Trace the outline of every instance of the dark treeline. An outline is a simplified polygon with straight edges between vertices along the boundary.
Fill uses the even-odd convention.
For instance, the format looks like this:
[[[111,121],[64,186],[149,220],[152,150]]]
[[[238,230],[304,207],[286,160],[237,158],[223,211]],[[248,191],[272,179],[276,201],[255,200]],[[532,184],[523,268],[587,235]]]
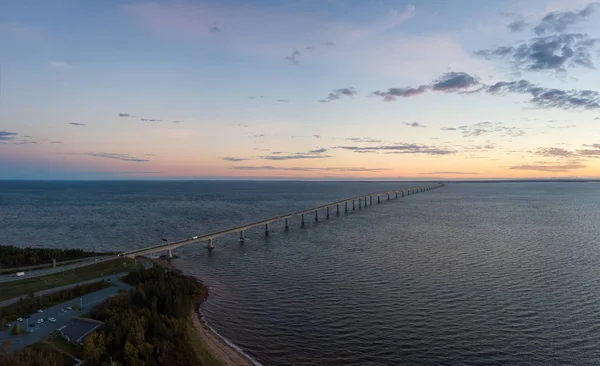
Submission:
[[[37,366],[41,365],[48,366],[70,366],[74,365],[74,359],[55,350],[46,344],[36,344],[27,347],[11,355],[8,354],[8,346],[11,344],[7,341],[2,344],[0,351],[0,365],[5,366]]]
[[[100,365],[111,357],[115,360],[127,365],[214,365],[219,364],[208,351],[198,352],[198,343],[195,348],[190,340],[191,321],[189,318],[192,311],[206,296],[206,290],[201,284],[177,271],[155,267],[147,270],[143,269],[129,274],[124,281],[136,287],[127,294],[109,299],[93,309],[91,316],[105,323],[103,331],[86,339],[83,349],[83,355],[86,365]]]
[[[21,248],[9,245],[0,245],[0,268],[6,268],[37,265],[52,263],[52,259],[56,259],[56,262],[83,258],[89,257],[94,255],[94,252],[88,252],[81,249],[62,249],[40,248]],[[104,253],[96,253],[100,255]]]
[[[111,284],[103,280],[98,282],[79,286],[69,289],[41,296],[34,297],[33,293],[21,298],[18,303],[12,304],[4,307],[0,307],[0,329],[4,329],[8,323],[13,321],[30,313],[34,313],[39,309],[45,308],[68,301],[99,290],[109,287]],[[22,329],[26,326],[23,324]]]

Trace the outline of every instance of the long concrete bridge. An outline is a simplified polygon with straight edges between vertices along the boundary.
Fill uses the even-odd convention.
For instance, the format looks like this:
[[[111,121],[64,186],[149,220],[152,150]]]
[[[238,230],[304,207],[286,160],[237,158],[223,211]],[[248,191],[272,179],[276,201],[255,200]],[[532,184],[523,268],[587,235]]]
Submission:
[[[314,216],[313,220],[318,222],[320,218],[320,211],[325,219],[329,219],[331,215],[339,216],[342,210],[345,214],[351,211],[362,210],[363,207],[372,206],[374,202],[378,204],[384,200],[388,201],[438,188],[443,187],[444,183],[433,184],[400,190],[396,190],[357,196],[285,215],[278,216],[225,230],[200,236],[196,236],[178,241],[134,250],[126,252],[120,254],[120,256],[134,257],[156,252],[167,251],[168,257],[172,257],[172,250],[183,246],[201,242],[207,242],[207,248],[210,250],[214,249],[213,240],[222,236],[234,233],[239,233],[239,241],[243,243],[245,240],[245,231],[252,228],[259,227],[264,227],[264,232],[267,237],[269,234],[269,225],[276,222],[283,221],[285,230],[289,230],[291,218],[300,217],[300,224],[303,228],[309,216]]]

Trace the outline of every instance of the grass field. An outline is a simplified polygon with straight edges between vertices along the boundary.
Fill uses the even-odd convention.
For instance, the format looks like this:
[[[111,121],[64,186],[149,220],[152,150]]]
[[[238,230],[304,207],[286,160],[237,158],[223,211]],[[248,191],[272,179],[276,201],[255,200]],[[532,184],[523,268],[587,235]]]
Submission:
[[[89,280],[122,272],[127,272],[135,269],[138,265],[134,260],[127,258],[119,258],[113,260],[101,262],[94,264],[44,276],[30,278],[0,283],[0,301],[6,300],[22,296],[39,291]]]
[[[78,358],[82,358],[82,349],[81,347],[68,342],[57,332],[54,332],[44,340],[62,351],[70,355]]]

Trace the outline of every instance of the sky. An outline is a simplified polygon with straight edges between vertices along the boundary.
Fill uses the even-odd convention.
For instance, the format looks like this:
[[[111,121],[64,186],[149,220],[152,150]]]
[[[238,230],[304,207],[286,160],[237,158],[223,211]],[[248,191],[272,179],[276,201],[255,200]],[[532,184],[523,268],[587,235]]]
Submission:
[[[525,178],[600,178],[600,17],[600,3],[586,0],[351,0],[159,1],[1,0],[0,5],[0,179],[190,179],[213,178],[252,179],[458,179]]]

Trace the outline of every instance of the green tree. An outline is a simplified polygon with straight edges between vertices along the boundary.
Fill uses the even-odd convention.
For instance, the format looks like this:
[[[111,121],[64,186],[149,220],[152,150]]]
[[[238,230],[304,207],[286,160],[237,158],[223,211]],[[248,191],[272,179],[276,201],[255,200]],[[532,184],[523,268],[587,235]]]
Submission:
[[[144,361],[139,359],[139,352],[136,347],[131,344],[128,340],[125,344],[124,351],[124,360],[126,364],[133,366],[142,366],[144,365]]]

